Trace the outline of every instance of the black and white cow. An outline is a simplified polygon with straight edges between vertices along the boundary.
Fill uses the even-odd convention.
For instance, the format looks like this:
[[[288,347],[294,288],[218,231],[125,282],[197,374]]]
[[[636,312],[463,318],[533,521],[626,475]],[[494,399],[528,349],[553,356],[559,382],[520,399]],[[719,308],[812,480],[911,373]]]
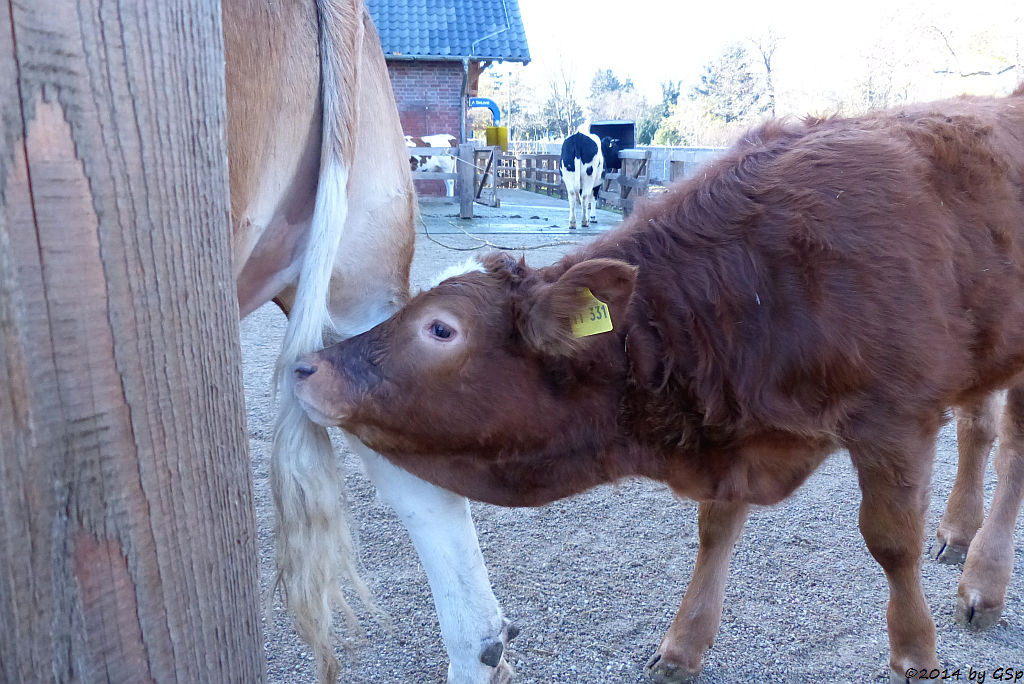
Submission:
[[[570,228],[576,228],[576,206],[580,204],[582,215],[582,226],[587,227],[590,221],[596,222],[596,200],[603,173],[604,160],[601,150],[601,141],[597,136],[580,131],[567,137],[561,147],[560,171],[566,188],[570,205]]]

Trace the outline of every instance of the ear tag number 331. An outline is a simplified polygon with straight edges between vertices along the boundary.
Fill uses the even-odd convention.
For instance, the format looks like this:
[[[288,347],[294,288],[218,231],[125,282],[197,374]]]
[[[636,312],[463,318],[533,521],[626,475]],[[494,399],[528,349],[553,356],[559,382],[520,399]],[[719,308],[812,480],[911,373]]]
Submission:
[[[579,338],[611,331],[613,327],[609,309],[605,303],[596,298],[588,288],[581,288],[579,292],[581,303],[580,308],[570,316],[572,335]]]

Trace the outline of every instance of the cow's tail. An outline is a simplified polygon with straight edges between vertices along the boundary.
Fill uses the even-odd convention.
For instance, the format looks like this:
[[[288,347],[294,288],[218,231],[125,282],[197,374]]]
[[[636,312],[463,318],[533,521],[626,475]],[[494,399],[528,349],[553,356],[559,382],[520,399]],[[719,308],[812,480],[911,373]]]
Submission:
[[[344,480],[326,429],[310,421],[293,395],[290,367],[297,357],[323,347],[323,331],[332,325],[328,307],[329,286],[336,254],[348,213],[347,185],[354,152],[357,121],[358,66],[364,34],[362,0],[316,0],[321,76],[322,120],[322,143],[320,173],[313,216],[283,346],[276,369],[279,409],[272,448],[271,482],[276,508],[277,577],[275,584],[294,617],[299,634],[313,649],[321,681],[336,681],[340,666],[334,654],[333,611],[339,607],[358,630],[356,618],[340,591],[345,579],[370,606],[374,605],[368,589],[358,575],[344,494]]]

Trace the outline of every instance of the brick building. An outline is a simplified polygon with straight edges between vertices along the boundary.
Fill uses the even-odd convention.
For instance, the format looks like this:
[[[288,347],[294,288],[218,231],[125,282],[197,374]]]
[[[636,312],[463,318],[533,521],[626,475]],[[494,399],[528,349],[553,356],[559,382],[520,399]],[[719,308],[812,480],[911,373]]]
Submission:
[[[408,135],[450,134],[462,141],[466,139],[468,97],[475,96],[480,73],[492,63],[503,61],[529,63],[530,56],[517,0],[365,0],[381,39],[404,132]],[[419,190],[431,193],[444,185],[439,182],[418,182]]]

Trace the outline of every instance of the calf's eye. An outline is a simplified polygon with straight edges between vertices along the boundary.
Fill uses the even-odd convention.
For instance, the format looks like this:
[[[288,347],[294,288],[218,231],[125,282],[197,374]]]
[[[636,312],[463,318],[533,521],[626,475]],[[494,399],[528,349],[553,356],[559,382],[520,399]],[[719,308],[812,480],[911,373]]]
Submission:
[[[442,339],[449,339],[453,336],[454,332],[453,330],[444,324],[438,321],[434,321],[430,326],[430,333],[435,337]]]

